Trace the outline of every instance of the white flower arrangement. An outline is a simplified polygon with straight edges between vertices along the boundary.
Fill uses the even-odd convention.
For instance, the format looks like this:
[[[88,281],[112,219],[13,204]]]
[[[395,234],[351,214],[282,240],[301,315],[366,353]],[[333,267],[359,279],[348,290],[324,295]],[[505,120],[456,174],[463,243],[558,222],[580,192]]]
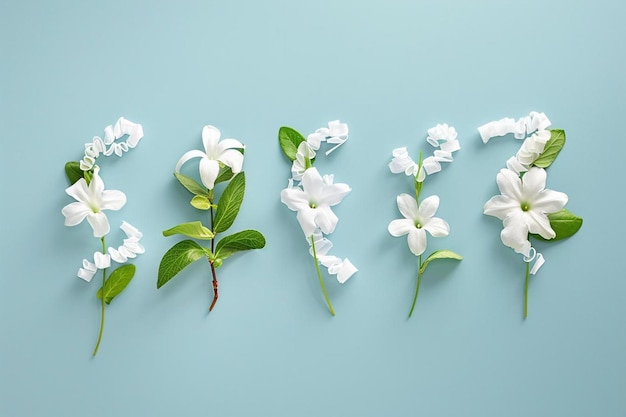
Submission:
[[[398,208],[404,218],[391,221],[388,226],[388,232],[395,237],[407,235],[409,249],[418,259],[418,267],[417,282],[412,304],[408,316],[411,317],[416,304],[423,274],[430,263],[437,259],[448,259],[461,260],[462,256],[449,250],[438,250],[433,252],[423,261],[422,256],[427,246],[427,232],[433,237],[443,237],[449,234],[450,228],[447,222],[440,218],[434,216],[439,206],[440,198],[435,194],[420,201],[420,196],[426,177],[440,171],[442,162],[449,163],[453,161],[452,153],[458,151],[460,147],[456,130],[446,124],[440,124],[428,130],[427,142],[436,148],[432,156],[422,159],[421,151],[417,164],[410,156],[406,147],[397,148],[392,151],[392,160],[388,166],[392,173],[403,173],[413,178],[413,188],[415,192],[415,197],[404,192],[396,197]]]
[[[339,219],[333,212],[331,207],[339,204],[352,189],[346,184],[334,182],[334,175],[321,175],[316,168],[312,166],[322,142],[336,145],[325,153],[328,155],[347,141],[349,132],[348,125],[337,120],[328,123],[328,128],[320,128],[306,138],[293,128],[281,126],[278,137],[282,151],[292,163],[292,177],[288,182],[288,186],[281,191],[281,201],[291,210],[297,212],[296,216],[309,246],[309,252],[314,259],[316,271],[322,292],[330,313],[334,316],[335,312],[325,287],[319,264],[326,267],[330,275],[336,275],[338,281],[343,284],[358,270],[347,258],[343,259],[328,254],[333,244],[326,236],[334,231]]]
[[[131,258],[146,251],[140,243],[142,232],[123,220],[121,228],[127,236],[119,248],[107,247],[105,238],[110,231],[110,224],[104,210],[119,210],[126,204],[126,194],[117,190],[106,190],[100,174],[100,168],[96,163],[98,157],[115,155],[120,156],[137,145],[143,136],[142,126],[121,118],[114,125],[105,127],[105,140],[95,136],[92,142],[85,144],[84,155],[82,161],[73,161],[66,163],[65,170],[70,186],[64,191],[76,201],[62,208],[66,226],[76,226],[86,219],[92,230],[93,236],[100,239],[102,250],[94,252],[93,262],[85,258],[76,275],[85,281],[90,282],[98,270],[102,270],[102,284],[96,295],[101,301],[101,317],[99,334],[92,356],[96,356],[102,339],[105,315],[105,303],[107,305],[127,287],[135,273],[135,266],[131,264],[121,266],[107,275],[112,260],[117,263],[124,264]]]
[[[495,217],[503,222],[503,229],[500,234],[502,243],[521,255],[526,264],[523,317],[528,318],[528,292],[530,276],[535,275],[545,262],[544,256],[533,247],[530,240],[531,236],[539,240],[554,241],[569,237],[576,233],[582,225],[582,219],[563,208],[568,201],[568,196],[561,192],[546,189],[547,175],[546,169],[553,163],[565,144],[565,131],[557,129],[547,130],[552,124],[544,113],[532,112],[527,116],[517,120],[506,118],[488,123],[478,128],[482,140],[485,144],[493,137],[506,135],[512,133],[516,139],[525,139],[516,155],[506,161],[507,168],[502,169],[497,175],[496,181],[501,194],[493,197],[484,205],[483,213]]]

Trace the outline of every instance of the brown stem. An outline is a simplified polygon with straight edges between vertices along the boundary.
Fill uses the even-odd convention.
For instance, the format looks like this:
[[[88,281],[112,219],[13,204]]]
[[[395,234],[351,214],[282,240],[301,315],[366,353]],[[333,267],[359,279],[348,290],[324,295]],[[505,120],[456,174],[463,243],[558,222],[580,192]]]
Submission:
[[[213,279],[212,282],[213,286],[214,296],[211,304],[209,308],[209,312],[211,312],[215,305],[218,299],[219,294],[218,293],[218,281],[216,275],[215,268],[212,262],[210,262],[212,275]]]

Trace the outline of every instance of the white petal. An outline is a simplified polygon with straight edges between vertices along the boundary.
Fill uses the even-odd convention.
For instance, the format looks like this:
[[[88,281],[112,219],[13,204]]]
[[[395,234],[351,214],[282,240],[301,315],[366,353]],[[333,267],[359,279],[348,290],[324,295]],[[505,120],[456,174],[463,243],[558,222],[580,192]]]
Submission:
[[[70,196],[76,200],[82,202],[87,202],[89,198],[89,193],[87,184],[85,178],[81,178],[69,187],[64,190]]]
[[[110,229],[109,223],[107,217],[103,212],[95,213],[92,212],[87,214],[87,220],[93,229],[93,235],[96,237],[100,237],[104,236],[109,233]]]
[[[532,209],[525,213],[529,219],[527,222],[530,233],[540,234],[544,239],[550,239],[555,238],[556,234],[553,229],[552,229],[547,215],[533,209]]]
[[[417,256],[421,255],[425,250],[427,245],[426,232],[422,229],[413,228],[409,232],[407,240],[408,240],[408,244],[409,248],[414,255]]]
[[[202,135],[202,139],[206,154],[207,154],[210,158],[218,155],[214,155],[216,152],[219,139],[221,134],[219,130],[215,126],[208,125],[203,128]]]
[[[95,271],[85,270],[87,269],[81,268],[80,268],[77,273],[77,276],[87,282],[90,282],[92,279],[95,273]]]
[[[310,238],[311,235],[313,235],[317,228],[315,221],[316,214],[316,210],[312,209],[307,206],[305,209],[298,211],[296,216],[305,236]]]
[[[501,239],[503,244],[513,249],[518,253],[528,256],[530,251],[531,244],[528,240],[528,227],[524,218],[523,212],[521,211],[511,213],[504,221],[504,227],[501,233]]]
[[[338,218],[330,208],[329,206],[321,206],[316,209],[315,224],[320,228],[323,233],[328,234],[333,232],[338,222]]]
[[[177,163],[175,168],[175,172],[180,173],[180,170],[183,164],[191,159],[196,158],[201,158],[206,157],[206,154],[198,150],[192,150],[187,152],[181,157]]]
[[[328,130],[328,134],[329,136],[338,137],[347,137],[349,133],[349,129],[347,124],[343,123],[340,123],[339,119],[328,123],[329,128]]]
[[[332,184],[327,186],[325,182],[325,186],[322,190],[322,192],[317,199],[317,203],[322,205],[327,204],[333,206],[340,203],[349,192],[350,194],[351,188],[346,184],[342,183]]]
[[[409,194],[404,193],[397,196],[397,203],[399,210],[404,217],[413,221],[419,218],[419,213],[416,200]]]
[[[539,193],[545,189],[546,183],[546,179],[547,175],[545,170],[541,168],[533,167],[527,172],[526,172],[522,178],[523,196],[531,200],[532,201]]]
[[[419,216],[422,217],[425,224],[427,219],[431,218],[436,212],[438,208],[440,200],[437,195],[433,195],[426,198],[421,202],[418,210],[419,212]]]
[[[433,217],[422,227],[427,231],[434,237],[443,237],[449,235],[450,228],[447,222],[440,218]]]
[[[237,173],[241,172],[244,158],[244,156],[239,150],[230,149],[225,151],[219,156],[218,160],[222,162],[226,165],[230,167],[233,173],[237,174]]]
[[[101,196],[101,205],[100,209],[103,210],[107,209],[110,210],[118,210],[122,208],[125,204],[127,200],[125,195],[123,192],[116,190],[104,190]]]
[[[129,223],[125,221],[123,221],[120,227],[129,238],[133,237],[137,237],[139,240],[144,235],[136,228]]]
[[[299,188],[295,187],[289,187],[281,190],[281,202],[287,206],[290,210],[295,211],[299,211],[311,208],[309,206],[308,195]]]
[[[308,196],[315,200],[321,196],[325,185],[321,176],[316,168],[313,167],[306,170],[302,178],[301,184],[304,191]]]
[[[432,156],[425,158],[422,162],[422,167],[428,175],[441,171],[441,164]]]
[[[108,247],[108,252],[112,260],[118,263],[122,264],[128,261],[127,257],[123,256],[118,250],[111,247]]]
[[[219,142],[217,146],[216,151],[219,155],[223,154],[226,150],[244,149],[245,147],[241,142],[235,139],[229,138],[228,138]],[[237,152],[243,156],[238,150]]]
[[[348,258],[346,258],[342,263],[341,267],[337,274],[337,280],[342,284],[346,282],[352,275],[358,271],[358,269],[350,262]]]
[[[519,202],[512,199],[506,196],[500,195],[496,195],[486,202],[483,208],[483,214],[493,216],[503,221],[512,211],[521,210]]]
[[[397,237],[402,236],[409,233],[409,231],[415,227],[414,221],[409,219],[396,219],[391,222],[388,226],[388,232],[393,236]]]
[[[85,204],[81,202],[75,202],[67,205],[62,209],[62,213],[65,217],[65,226],[74,226],[82,222],[87,215],[93,211]]]
[[[203,157],[200,162],[199,167],[200,175],[202,183],[210,190],[214,189],[216,179],[219,173],[219,163],[215,160],[208,159],[207,157]]]
[[[94,255],[94,262],[97,268],[100,269],[105,269],[109,267],[110,267],[110,263],[111,259],[109,254],[104,254],[101,252],[95,252]]]
[[[543,213],[554,213],[560,211],[564,207],[568,200],[568,196],[564,193],[556,191],[550,190],[543,190],[532,202],[532,209],[540,211]]]
[[[496,178],[499,190],[500,190],[501,194],[520,202],[522,197],[522,183],[520,177],[515,172],[508,169],[501,169]]]

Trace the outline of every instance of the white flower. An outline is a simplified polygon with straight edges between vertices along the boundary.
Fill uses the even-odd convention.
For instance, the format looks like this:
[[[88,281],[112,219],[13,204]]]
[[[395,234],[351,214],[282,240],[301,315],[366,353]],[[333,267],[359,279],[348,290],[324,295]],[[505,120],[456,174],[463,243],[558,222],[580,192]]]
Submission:
[[[203,128],[202,135],[202,139],[205,151],[193,150],[187,152],[181,157],[176,166],[175,171],[178,173],[184,163],[194,158],[201,158],[199,168],[202,183],[209,189],[213,189],[220,169],[220,162],[230,167],[233,173],[238,173],[242,170],[243,160],[243,154],[236,149],[244,149],[244,145],[236,139],[225,139],[219,142],[220,132],[215,126],[208,125]]]
[[[330,207],[340,203],[343,199],[351,190],[349,186],[343,183],[333,184],[333,177],[326,175],[323,179],[315,167],[305,170],[301,182],[300,187],[289,187],[281,191],[281,200],[287,207],[293,211],[297,211],[297,218],[306,237],[310,237],[318,227],[322,232],[327,234],[333,232],[338,221],[337,217],[333,212]]]
[[[561,192],[545,189],[546,181],[546,171],[541,168],[533,167],[521,177],[513,171],[506,169],[502,169],[497,176],[497,182],[501,195],[493,196],[484,206],[484,214],[493,216],[503,221],[504,228],[501,233],[501,239],[503,244],[528,257],[530,253],[531,246],[528,240],[528,233],[538,234],[546,239],[551,239],[556,236],[554,231],[551,227],[547,214],[554,213],[560,211],[568,201],[567,195]]]
[[[101,237],[107,234],[110,229],[109,223],[107,217],[102,210],[119,210],[126,204],[126,197],[123,192],[116,190],[105,190],[103,182],[99,175],[99,170],[96,166],[89,186],[83,177],[66,189],[66,193],[78,201],[67,205],[62,209],[62,213],[65,217],[65,226],[74,226],[80,223],[86,218],[93,229],[93,233],[95,237]]]
[[[427,242],[426,230],[434,237],[441,237],[449,235],[449,224],[440,218],[433,217],[437,210],[439,205],[439,197],[435,195],[428,197],[422,201],[418,208],[417,201],[410,195],[404,193],[397,196],[397,204],[400,212],[406,218],[394,220],[389,224],[388,230],[391,235],[397,237],[408,234],[408,244],[411,251],[414,255],[419,256],[425,251]]]
[[[299,144],[297,151],[295,160],[293,161],[291,170],[292,174],[292,179],[297,181],[301,180],[302,176],[307,169],[306,158],[310,161],[317,156],[315,152],[309,145],[305,140]]]
[[[114,261],[122,264],[128,261],[129,258],[135,258],[137,254],[141,254],[145,252],[145,249],[139,242],[143,235],[138,229],[124,221],[120,227],[128,237],[123,241],[123,245],[118,247],[117,249],[110,247],[108,249],[109,254]]]

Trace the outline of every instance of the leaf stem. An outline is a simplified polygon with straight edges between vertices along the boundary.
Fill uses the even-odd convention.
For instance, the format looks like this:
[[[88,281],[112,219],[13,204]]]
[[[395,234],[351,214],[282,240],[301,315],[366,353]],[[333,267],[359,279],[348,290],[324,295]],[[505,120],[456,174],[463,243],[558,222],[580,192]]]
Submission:
[[[325,286],[319,265],[319,263],[316,252],[314,236],[311,234],[311,241],[313,253],[314,260],[319,281],[324,297],[330,312],[332,316],[335,316],[335,313],[331,303],[327,292]]]
[[[219,296],[218,289],[218,281],[216,275],[215,268],[213,262],[210,262],[211,270],[213,279],[212,281],[214,296],[211,304],[209,308],[209,312],[211,312],[215,305],[217,301]]]
[[[524,299],[524,319],[526,319],[528,315],[528,291],[529,287],[530,271],[530,262],[525,262],[526,264],[525,282]]]
[[[419,255],[418,276],[416,288],[411,308],[408,317],[411,318],[418,296],[421,283],[422,275],[422,255]]]
[[[101,342],[105,320],[105,304],[104,287],[106,279],[106,267],[102,271],[102,286],[101,309],[101,316],[99,333],[97,341],[95,348],[93,352],[93,357],[95,357],[98,351]],[[105,237],[104,236],[101,238],[102,248],[102,252],[105,253],[106,251]]]

